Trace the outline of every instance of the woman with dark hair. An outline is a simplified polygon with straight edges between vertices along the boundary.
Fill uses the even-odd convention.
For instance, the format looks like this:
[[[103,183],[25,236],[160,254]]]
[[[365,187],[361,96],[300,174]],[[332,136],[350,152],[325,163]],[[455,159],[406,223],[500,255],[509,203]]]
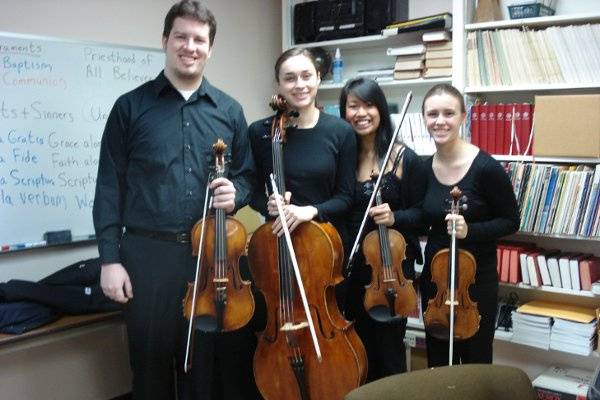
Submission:
[[[496,267],[496,249],[498,238],[516,232],[519,225],[518,207],[510,181],[500,164],[488,154],[462,139],[459,134],[460,127],[464,121],[466,113],[463,97],[455,87],[445,84],[439,84],[430,89],[424,97],[422,111],[428,131],[435,143],[436,153],[426,162],[427,176],[427,190],[423,203],[424,220],[430,228],[425,253],[425,262],[420,281],[423,310],[426,310],[429,299],[435,296],[436,290],[435,284],[431,282],[431,260],[438,251],[449,246],[453,219],[456,226],[456,236],[459,247],[472,253],[477,263],[475,282],[470,288],[470,296],[477,304],[481,318],[479,330],[474,336],[466,340],[454,343],[453,363],[491,363],[493,358],[494,325],[498,302],[498,277]],[[428,367],[448,365],[448,341],[439,340],[426,333]],[[448,214],[449,191],[456,185],[467,198],[468,208],[460,215]]]
[[[275,65],[275,76],[279,93],[287,102],[288,106],[297,111],[296,126],[287,130],[287,138],[283,151],[283,163],[287,190],[284,209],[287,221],[292,232],[300,223],[313,220],[332,222],[335,227],[339,229],[341,218],[350,209],[353,192],[354,166],[356,161],[356,141],[351,128],[345,121],[322,112],[316,106],[316,97],[320,79],[312,53],[306,49],[292,48],[281,54]],[[252,123],[249,129],[250,142],[256,166],[258,183],[255,187],[251,202],[252,207],[266,217],[278,217],[276,204],[272,195],[268,199],[266,193],[272,192],[269,182],[269,175],[272,171],[272,158],[270,129],[273,116]],[[275,222],[274,227],[276,234],[283,234],[281,223]]]
[[[422,161],[414,151],[400,142],[394,144],[389,161],[385,168],[381,165],[387,151],[393,133],[388,106],[384,93],[375,81],[362,78],[357,78],[347,82],[342,91],[340,99],[340,113],[353,127],[357,138],[358,156],[356,167],[355,196],[349,226],[349,240],[353,240],[356,235],[374,186],[374,175],[383,173],[380,189],[383,203],[369,208],[369,218],[364,234],[376,229],[376,224],[383,224],[400,232],[407,242],[406,258],[401,266],[406,279],[415,279],[414,261],[423,263],[418,237],[422,222],[420,205],[425,191],[424,170]],[[364,286],[372,281],[370,271],[365,265],[361,250],[359,251],[349,278],[346,306],[346,318],[356,318],[356,329],[365,345],[369,361],[368,381],[407,371],[405,349],[403,341],[406,329],[406,318],[395,318],[387,322],[377,322],[365,310],[363,304]],[[346,248],[351,249],[348,242]]]

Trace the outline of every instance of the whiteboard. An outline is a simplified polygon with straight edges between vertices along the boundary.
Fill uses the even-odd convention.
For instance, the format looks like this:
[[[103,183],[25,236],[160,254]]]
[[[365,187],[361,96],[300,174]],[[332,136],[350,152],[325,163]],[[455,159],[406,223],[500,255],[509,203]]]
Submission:
[[[94,235],[92,212],[101,138],[109,112],[118,97],[145,82],[154,79],[164,67],[164,54],[162,50],[13,34],[0,32],[0,249],[6,251],[46,245],[43,233],[70,230],[73,241],[93,239]]]

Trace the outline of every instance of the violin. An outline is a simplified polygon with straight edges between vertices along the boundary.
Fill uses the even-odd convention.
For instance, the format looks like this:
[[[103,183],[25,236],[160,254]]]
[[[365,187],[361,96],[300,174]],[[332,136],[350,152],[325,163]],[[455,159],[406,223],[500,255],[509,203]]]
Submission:
[[[477,303],[471,300],[468,289],[475,282],[476,262],[474,257],[470,252],[458,248],[456,241],[456,231],[455,220],[452,221],[451,247],[437,252],[432,259],[431,266],[431,278],[436,286],[436,296],[429,300],[427,308],[424,314],[424,323],[426,331],[437,339],[450,341],[449,358],[452,366],[453,340],[464,340],[470,338],[478,331],[481,318],[478,312]],[[450,213],[457,214],[466,209],[466,200],[459,188],[455,186],[450,192],[452,198]]]
[[[334,286],[343,279],[341,273],[343,250],[341,239],[334,227],[330,223],[303,222],[290,234],[285,226],[285,237],[276,237],[272,231],[272,221],[268,221],[257,229],[252,236],[248,248],[248,260],[255,283],[264,295],[267,308],[267,323],[264,331],[260,332],[253,362],[256,384],[262,396],[267,400],[334,400],[339,399],[365,381],[367,364],[365,350],[351,323],[343,318],[337,307]],[[286,130],[298,114],[288,109],[285,100],[275,95],[270,105],[278,112],[271,125],[274,193],[285,193],[285,183],[283,171],[283,146]],[[278,204],[281,216],[282,207]]]
[[[366,235],[363,241],[363,253],[367,264],[371,266],[372,272],[372,278],[370,284],[365,287],[364,305],[365,309],[372,318],[381,322],[387,322],[402,317],[407,317],[409,313],[417,307],[417,296],[411,280],[405,278],[402,268],[402,263],[405,258],[406,246],[406,241],[401,233],[382,224],[378,224],[378,228]],[[378,190],[376,196],[376,204],[381,206],[382,202],[380,190]]]
[[[192,254],[197,257],[196,275],[194,282],[188,282],[187,291],[183,301],[183,310],[185,318],[189,320],[187,360],[190,344],[192,327],[207,332],[226,332],[240,329],[248,323],[254,314],[255,304],[251,289],[251,282],[241,278],[239,267],[239,259],[245,251],[247,236],[244,225],[232,217],[228,217],[223,209],[215,209],[214,215],[203,218],[195,224],[192,230]],[[225,176],[225,167],[224,154],[227,146],[221,138],[213,146],[215,158],[214,173],[210,180]],[[209,196],[205,196],[204,214]],[[192,366],[186,361],[186,371]]]

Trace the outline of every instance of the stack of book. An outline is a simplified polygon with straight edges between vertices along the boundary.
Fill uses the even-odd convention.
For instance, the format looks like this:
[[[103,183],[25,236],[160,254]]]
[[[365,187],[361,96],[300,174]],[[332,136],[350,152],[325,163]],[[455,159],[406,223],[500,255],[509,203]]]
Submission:
[[[424,33],[422,38],[426,48],[425,57],[425,78],[452,76],[452,42],[449,32],[443,30]]]
[[[546,301],[534,300],[522,305],[512,314],[514,334],[511,341],[545,349],[551,349],[582,355],[590,355],[596,346],[598,323],[597,314],[599,310],[590,308]]]
[[[553,366],[532,381],[533,386],[536,391],[538,399],[586,399],[587,395],[588,389],[593,379],[593,372],[574,368],[561,368]]]
[[[552,318],[550,317],[534,315],[517,311],[513,311],[511,315],[513,328],[513,335],[511,341],[517,343],[548,350],[550,346],[550,337],[552,325]]]
[[[422,43],[413,45],[391,48],[387,48],[387,56],[396,56],[396,59],[394,69],[394,79],[397,80],[413,79],[420,78],[423,74],[425,55],[425,47]]]
[[[596,320],[586,323],[571,321],[559,318],[555,318],[553,327],[551,333],[550,344],[550,348],[555,350],[577,354],[586,356],[591,354],[595,347],[596,333]]]

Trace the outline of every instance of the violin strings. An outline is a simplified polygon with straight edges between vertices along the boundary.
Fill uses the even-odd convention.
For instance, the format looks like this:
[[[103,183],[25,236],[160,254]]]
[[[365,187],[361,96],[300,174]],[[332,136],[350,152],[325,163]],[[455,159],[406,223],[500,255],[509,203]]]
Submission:
[[[287,246],[283,238],[277,237],[279,254],[278,255],[279,264],[280,286],[280,300],[281,318],[284,323],[292,321],[293,311],[291,298],[290,267],[289,256]],[[273,165],[273,171],[276,171],[276,176],[277,184],[281,193],[285,193],[282,178],[283,174],[282,149],[280,130],[276,129],[273,139],[272,145]],[[283,223],[284,216],[280,216],[281,223]]]

